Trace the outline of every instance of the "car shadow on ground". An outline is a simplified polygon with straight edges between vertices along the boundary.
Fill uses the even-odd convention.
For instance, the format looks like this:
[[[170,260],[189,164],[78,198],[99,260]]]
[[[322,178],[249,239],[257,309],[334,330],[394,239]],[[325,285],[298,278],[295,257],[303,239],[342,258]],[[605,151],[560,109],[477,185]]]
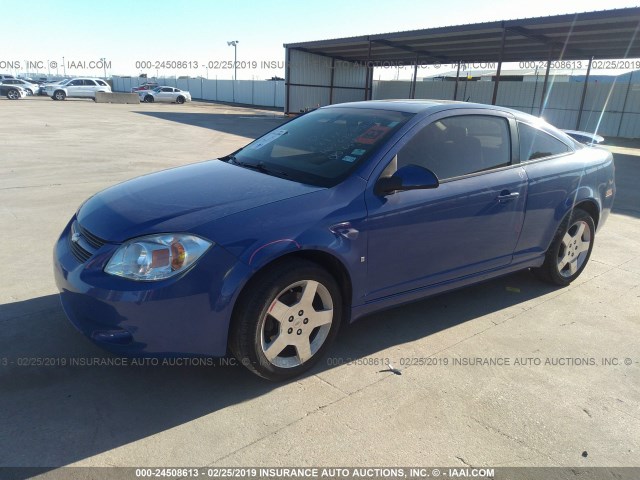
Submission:
[[[281,114],[271,114],[257,115],[252,113],[224,114],[198,113],[165,111],[136,111],[136,113],[153,117],[160,119],[209,129],[231,134],[252,138],[256,138],[277,127],[289,120]]]
[[[66,319],[56,294],[0,306],[3,334],[0,338],[0,409],[3,419],[0,435],[0,466],[38,466],[52,468],[69,464],[183,424],[233,405],[257,398],[286,385],[270,383],[256,377],[241,366],[189,367],[119,366],[70,366],[70,362],[93,362],[119,358],[101,350],[75,331]],[[329,355],[333,358],[360,358],[418,339],[552,292],[554,288],[538,281],[528,272],[520,272],[496,280],[375,314],[343,328]],[[334,367],[327,361],[322,361],[306,376],[319,374]],[[60,365],[61,359],[66,359],[66,365]]]

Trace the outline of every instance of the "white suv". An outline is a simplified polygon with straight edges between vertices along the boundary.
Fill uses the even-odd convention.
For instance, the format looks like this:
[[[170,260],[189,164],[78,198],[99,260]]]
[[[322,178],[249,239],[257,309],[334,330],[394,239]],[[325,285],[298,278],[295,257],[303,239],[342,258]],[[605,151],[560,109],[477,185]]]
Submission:
[[[96,92],[111,92],[111,88],[105,81],[100,79],[80,78],[74,78],[63,83],[55,85],[46,85],[45,90],[46,94],[54,100],[64,100],[68,97],[91,98],[95,100]]]

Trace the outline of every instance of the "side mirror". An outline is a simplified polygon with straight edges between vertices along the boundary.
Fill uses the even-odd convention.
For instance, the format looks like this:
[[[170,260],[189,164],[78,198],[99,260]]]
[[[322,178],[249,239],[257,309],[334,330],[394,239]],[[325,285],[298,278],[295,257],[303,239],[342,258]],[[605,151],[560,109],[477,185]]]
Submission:
[[[389,195],[399,191],[437,188],[439,185],[439,181],[436,175],[428,169],[416,165],[410,164],[399,169],[390,177],[382,177],[377,180],[374,190],[375,194],[381,196]]]

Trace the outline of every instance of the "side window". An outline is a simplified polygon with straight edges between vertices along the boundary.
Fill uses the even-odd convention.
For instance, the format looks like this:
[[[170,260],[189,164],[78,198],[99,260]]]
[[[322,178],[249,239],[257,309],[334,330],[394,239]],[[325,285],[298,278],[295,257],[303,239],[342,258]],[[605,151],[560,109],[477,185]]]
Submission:
[[[508,121],[502,117],[483,115],[461,115],[438,120],[426,126],[413,137],[397,154],[398,169],[410,163],[430,169],[441,180],[509,165],[511,161],[511,146]]]
[[[96,80],[97,83],[101,86],[107,86],[109,85],[105,82],[101,80]]]
[[[173,88],[168,87],[164,87],[163,89],[162,87],[162,92],[173,92]]]
[[[84,85],[87,86],[95,86],[96,84],[93,80],[87,79],[84,80]]]
[[[562,154],[571,150],[568,146],[554,137],[536,128],[526,124],[518,122],[518,126],[520,143],[520,156],[521,162]]]
[[[68,86],[78,86],[83,85],[83,81],[81,80],[74,80],[70,82],[69,82]]]

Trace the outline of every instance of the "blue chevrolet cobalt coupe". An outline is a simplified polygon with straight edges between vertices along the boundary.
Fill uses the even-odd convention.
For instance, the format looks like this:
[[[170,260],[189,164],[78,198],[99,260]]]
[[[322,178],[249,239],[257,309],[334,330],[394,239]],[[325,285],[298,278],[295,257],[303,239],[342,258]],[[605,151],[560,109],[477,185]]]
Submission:
[[[327,351],[341,323],[351,322],[369,313],[527,268],[542,279],[565,286],[578,277],[587,264],[598,228],[606,222],[615,194],[613,159],[607,150],[583,146],[536,117],[496,106],[440,101],[371,101],[327,106],[294,119],[226,157],[143,176],[106,189],[87,200],[68,223],[54,249],[54,269],[63,307],[71,322],[92,341],[116,353],[137,356],[223,356],[230,352],[252,371],[270,380],[285,380],[306,370]]]

